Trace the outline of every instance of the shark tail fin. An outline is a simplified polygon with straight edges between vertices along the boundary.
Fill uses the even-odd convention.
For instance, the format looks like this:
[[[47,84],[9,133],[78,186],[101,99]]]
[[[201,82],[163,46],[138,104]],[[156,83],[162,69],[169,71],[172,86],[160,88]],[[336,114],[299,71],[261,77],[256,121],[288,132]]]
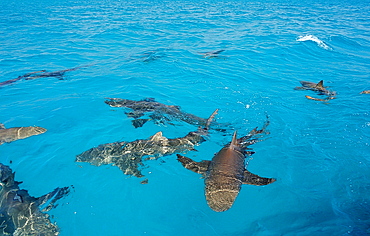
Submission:
[[[207,120],[206,122],[205,129],[208,130],[210,125],[213,120],[216,114],[217,116],[218,112],[219,109],[216,109]]]

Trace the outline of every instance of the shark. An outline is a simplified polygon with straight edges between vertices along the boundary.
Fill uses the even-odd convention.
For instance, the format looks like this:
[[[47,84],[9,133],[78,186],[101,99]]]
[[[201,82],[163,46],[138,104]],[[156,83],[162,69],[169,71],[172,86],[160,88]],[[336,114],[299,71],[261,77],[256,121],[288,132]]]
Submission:
[[[132,123],[135,128],[142,127],[148,120],[153,120],[157,123],[164,123],[169,122],[174,119],[183,121],[189,124],[200,126],[205,126],[207,122],[207,119],[199,117],[189,113],[183,112],[179,106],[172,105],[168,105],[161,103],[157,102],[154,98],[148,98],[138,101],[126,99],[116,98],[107,98],[105,103],[112,107],[123,107],[131,109],[132,111],[126,113],[127,116],[133,118]],[[149,118],[143,119],[139,119],[145,115],[145,113],[150,113]]]
[[[205,195],[208,206],[213,210],[217,212],[222,212],[231,208],[236,198],[240,191],[243,184],[255,185],[259,186],[271,184],[277,179],[261,177],[248,171],[246,168],[245,160],[254,153],[247,147],[259,141],[258,139],[263,135],[269,133],[265,130],[269,122],[268,120],[262,129],[258,130],[258,127],[250,131],[247,135],[237,139],[237,131],[235,131],[231,142],[226,145],[216,154],[214,156],[212,160],[205,160],[198,162],[177,153],[177,160],[187,169],[202,175],[205,180]]]
[[[198,53],[204,56],[203,57],[208,59],[218,57],[220,56],[218,55],[226,50],[221,49],[223,50],[218,50],[202,53]]]
[[[18,76],[17,78],[9,80],[2,82],[0,82],[0,86],[4,86],[15,82],[24,78],[28,78],[29,77],[33,74],[45,72],[45,70],[42,70],[38,71],[27,73],[21,76]]]
[[[156,49],[154,50],[149,50],[144,52],[137,56],[132,57],[131,59],[134,60],[138,60],[147,63],[155,61],[160,59],[166,56],[165,51],[167,50],[165,49]]]
[[[12,142],[20,139],[24,139],[32,136],[41,134],[46,132],[48,130],[47,129],[40,127],[36,126],[24,127],[19,127],[7,128],[2,124],[0,124],[0,144]]]
[[[68,69],[67,69],[51,72],[47,72],[46,70],[42,70],[33,72],[27,73],[14,79],[8,80],[0,83],[0,87],[3,86],[14,83],[15,82],[22,79],[29,80],[37,79],[38,78],[55,77],[61,80],[62,80],[65,73],[71,71],[90,66],[92,65],[85,65],[83,66],[76,67]]]
[[[57,188],[49,193],[37,198],[29,195],[28,191],[19,187],[22,182],[15,181],[15,174],[10,167],[0,163],[0,235],[34,235],[53,236],[59,234],[59,229],[56,223],[51,223],[49,215],[44,213],[54,208],[56,201],[70,193],[70,187]]]
[[[93,165],[98,166],[109,164],[116,166],[126,175],[134,176],[139,178],[144,176],[141,172],[141,168],[144,164],[143,161],[159,159],[159,157],[171,155],[175,153],[182,153],[191,150],[195,150],[195,146],[196,146],[205,141],[204,137],[208,134],[209,126],[214,117],[217,114],[218,110],[217,108],[208,119],[206,125],[203,127],[199,127],[197,131],[193,131],[182,137],[170,139],[163,136],[161,131],[155,134],[148,139],[140,139],[130,142],[125,142],[127,141],[103,144],[88,150],[76,156],[75,162],[87,162]]]
[[[306,81],[300,81],[300,82],[302,86],[300,87],[296,87],[295,90],[309,90],[317,92],[320,95],[325,95],[328,97],[325,99],[320,99],[309,96],[306,96],[307,100],[308,99],[319,101],[328,101],[334,99],[335,99],[336,93],[335,91],[331,91],[327,89],[326,88],[323,83],[324,83],[323,80],[322,80],[317,83],[310,82]]]

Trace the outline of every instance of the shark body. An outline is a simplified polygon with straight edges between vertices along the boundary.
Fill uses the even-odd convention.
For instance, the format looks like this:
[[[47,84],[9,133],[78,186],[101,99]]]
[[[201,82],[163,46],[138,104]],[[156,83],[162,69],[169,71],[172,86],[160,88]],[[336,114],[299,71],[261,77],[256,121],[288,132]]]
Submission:
[[[25,127],[15,127],[6,129],[3,124],[0,124],[0,145],[4,143],[7,143],[21,139],[24,139],[32,136],[41,134],[46,132],[47,130],[44,128],[35,126]]]
[[[208,59],[213,58],[219,57],[221,53],[225,51],[226,50],[221,49],[223,50],[218,50],[202,53],[198,53],[204,56],[203,57]]]
[[[131,122],[135,128],[142,127],[148,120],[153,120],[159,123],[163,123],[168,122],[172,120],[180,120],[193,125],[201,126],[205,126],[207,122],[207,119],[199,117],[189,113],[183,112],[179,106],[169,105],[157,102],[152,98],[148,98],[141,100],[137,101],[133,100],[116,98],[109,98],[104,102],[112,107],[123,107],[131,109],[133,111],[125,113],[127,116],[135,119]],[[150,113],[149,118],[147,119],[138,119],[145,115],[145,113]]]
[[[91,65],[87,65],[85,66],[81,66],[73,68],[62,70],[51,72],[46,72],[46,70],[42,70],[29,73],[27,73],[14,79],[9,80],[1,82],[0,85],[0,87],[3,86],[14,83],[22,79],[29,80],[31,80],[39,78],[51,77],[55,77],[59,79],[63,79],[64,74],[69,71],[73,71],[81,68],[90,66]]]
[[[190,132],[184,137],[169,139],[163,136],[161,131],[147,139],[142,139],[129,142],[117,142],[99,145],[99,146],[90,149],[76,156],[76,162],[87,162],[97,166],[108,164],[112,164],[120,168],[124,174],[139,177],[145,176],[141,172],[140,168],[143,164],[143,161],[153,159],[157,159],[162,156],[170,155],[176,153],[181,153],[190,150],[194,150],[194,147],[205,141],[204,136],[208,134],[208,128],[210,123],[219,110],[216,110],[209,118],[204,128],[198,128],[198,130],[194,132]]]
[[[202,174],[205,180],[205,195],[207,203],[211,209],[217,212],[222,212],[231,208],[241,188],[242,184],[259,185],[266,185],[275,182],[275,179],[261,177],[250,172],[245,167],[245,161],[246,157],[251,155],[254,153],[248,150],[248,146],[258,141],[257,136],[262,134],[266,134],[266,127],[268,124],[267,122],[261,130],[254,129],[247,135],[238,139],[235,131],[232,141],[224,147],[215,155],[211,161],[205,160],[198,162],[184,156],[177,154],[178,160],[185,168],[197,173]]]
[[[43,212],[48,211],[54,207],[55,202],[69,193],[69,187],[57,188],[51,192],[38,198],[30,196],[27,190],[21,189],[18,186],[23,182],[18,182],[14,180],[15,174],[9,167],[0,163],[0,235],[34,235],[53,236],[59,234],[59,230],[56,224],[51,222],[48,215]],[[39,209],[43,206],[43,210]]]
[[[320,95],[325,95],[328,97],[324,99],[320,99],[309,96],[306,96],[307,100],[308,99],[319,101],[323,101],[325,102],[330,100],[335,99],[336,93],[335,91],[331,91],[327,89],[328,88],[324,86],[323,81],[324,80],[322,80],[317,83],[310,82],[306,81],[300,81],[300,82],[302,86],[301,87],[297,87],[294,89],[299,90],[309,90],[317,92]]]

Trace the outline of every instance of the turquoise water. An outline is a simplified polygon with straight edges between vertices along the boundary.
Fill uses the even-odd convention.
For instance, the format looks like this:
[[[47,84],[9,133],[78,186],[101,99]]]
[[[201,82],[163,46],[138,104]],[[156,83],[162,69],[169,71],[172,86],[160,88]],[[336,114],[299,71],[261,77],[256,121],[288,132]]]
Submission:
[[[370,95],[359,92],[370,89],[370,6],[369,1],[213,1],[68,1],[29,1],[1,0],[0,5],[0,83],[37,70],[56,71],[83,65],[92,65],[75,71],[66,72],[63,81],[56,78],[41,78],[33,80],[20,80],[12,84],[0,87],[0,122],[9,127],[37,125],[48,129],[47,133],[0,146],[0,161],[16,171],[16,180],[23,181],[21,187],[28,190],[32,196],[40,196],[58,187],[74,185],[70,195],[59,201],[59,206],[49,212],[61,230],[61,235],[360,235],[370,235],[370,156]],[[136,100],[151,97],[162,103],[181,106],[183,110],[201,117],[207,117],[217,108],[221,109],[216,120],[221,123],[231,123],[241,136],[254,127],[263,125],[267,113],[270,117],[269,138],[252,146],[255,152],[247,170],[262,176],[276,178],[277,182],[264,187],[244,185],[232,209],[222,213],[214,212],[207,206],[203,192],[204,182],[198,175],[183,168],[174,155],[147,162],[143,173],[150,180],[147,185],[140,184],[142,179],[126,176],[116,167],[107,165],[98,167],[85,163],[74,163],[76,155],[100,144],[147,138],[160,130],[167,138],[182,137],[197,127],[183,123],[176,125],[159,125],[149,122],[136,130],[122,109],[108,107],[103,101],[107,96]],[[196,160],[208,160],[230,140],[233,130],[225,132],[211,131],[207,141],[185,155]],[[314,92],[294,90],[301,80],[315,82],[322,80],[332,90],[337,92],[337,98],[326,103],[306,99],[305,95],[322,98]],[[219,58],[204,58],[197,52],[204,52],[224,49]],[[148,59],[146,52],[153,52]]]

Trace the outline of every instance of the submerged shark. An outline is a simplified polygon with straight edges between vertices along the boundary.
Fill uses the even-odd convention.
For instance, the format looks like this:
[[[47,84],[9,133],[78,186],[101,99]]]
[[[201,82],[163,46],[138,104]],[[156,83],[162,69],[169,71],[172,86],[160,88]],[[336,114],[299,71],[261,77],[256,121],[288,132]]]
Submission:
[[[59,79],[63,79],[65,72],[72,71],[85,67],[92,66],[90,65],[84,65],[86,66],[81,66],[69,69],[62,70],[58,71],[50,72],[46,72],[46,70],[42,70],[29,73],[26,74],[18,77],[14,79],[8,80],[0,83],[0,86],[2,86],[10,84],[22,79],[29,80],[46,77],[55,77]]]
[[[266,178],[253,174],[246,169],[245,158],[253,154],[253,152],[249,151],[248,146],[258,142],[258,136],[260,136],[267,133],[266,128],[268,124],[268,120],[261,130],[254,129],[247,135],[237,139],[237,132],[235,131],[231,142],[224,147],[215,155],[211,161],[205,160],[198,162],[184,156],[177,154],[178,160],[185,168],[197,173],[202,174],[205,179],[205,195],[207,203],[211,209],[217,212],[222,212],[231,208],[241,188],[242,184],[259,185],[266,185],[275,182],[275,179],[271,178]]]
[[[181,153],[190,150],[194,150],[194,147],[204,141],[205,141],[204,136],[208,134],[209,125],[218,111],[217,109],[209,118],[204,128],[199,127],[197,131],[188,133],[185,137],[170,139],[163,136],[161,131],[147,139],[136,140],[131,142],[117,142],[100,145],[97,147],[92,148],[76,156],[76,162],[87,162],[97,166],[108,164],[112,164],[120,168],[124,174],[139,177],[145,176],[141,173],[140,168],[143,164],[143,157],[147,157],[144,160],[157,159],[162,156],[170,155],[176,153]]]
[[[324,99],[322,99],[314,98],[310,96],[306,96],[306,98],[313,100],[320,101],[328,101],[332,99],[335,99],[336,93],[335,91],[331,91],[327,89],[326,88],[323,84],[323,80],[319,81],[321,82],[316,83],[305,81],[300,81],[300,82],[302,85],[302,87],[297,87],[294,89],[299,90],[309,90],[317,92],[320,95],[325,95],[328,97]]]
[[[38,135],[46,132],[48,130],[47,129],[40,127],[35,126],[25,127],[15,127],[6,129],[4,125],[0,123],[0,145],[4,143],[8,143],[14,141],[27,138],[31,136]]]
[[[131,100],[127,99],[113,98],[106,98],[109,99],[104,102],[112,107],[125,107],[130,109],[133,111],[125,113],[127,116],[135,119],[131,122],[135,128],[142,127],[148,120],[153,120],[159,123],[163,123],[168,122],[174,119],[180,120],[193,125],[201,126],[205,126],[208,120],[185,112],[181,111],[180,106],[168,105],[156,102],[154,98],[148,98],[138,101]],[[149,118],[147,119],[138,119],[146,114],[145,113],[150,113]]]
[[[204,56],[203,57],[208,59],[218,57],[220,56],[218,55],[226,50],[217,50],[215,51],[208,52],[202,53],[198,53]]]
[[[51,222],[48,215],[45,212],[55,207],[55,202],[69,193],[69,187],[57,188],[51,192],[38,198],[30,196],[27,190],[21,189],[18,186],[23,182],[18,182],[14,180],[15,174],[9,167],[0,163],[0,235],[34,235],[53,236],[59,234],[59,230],[56,224]]]
[[[136,60],[138,60],[147,63],[155,61],[162,58],[166,56],[165,52],[167,50],[165,49],[155,49],[157,50],[152,50],[146,51],[137,56],[132,57],[131,59]]]

